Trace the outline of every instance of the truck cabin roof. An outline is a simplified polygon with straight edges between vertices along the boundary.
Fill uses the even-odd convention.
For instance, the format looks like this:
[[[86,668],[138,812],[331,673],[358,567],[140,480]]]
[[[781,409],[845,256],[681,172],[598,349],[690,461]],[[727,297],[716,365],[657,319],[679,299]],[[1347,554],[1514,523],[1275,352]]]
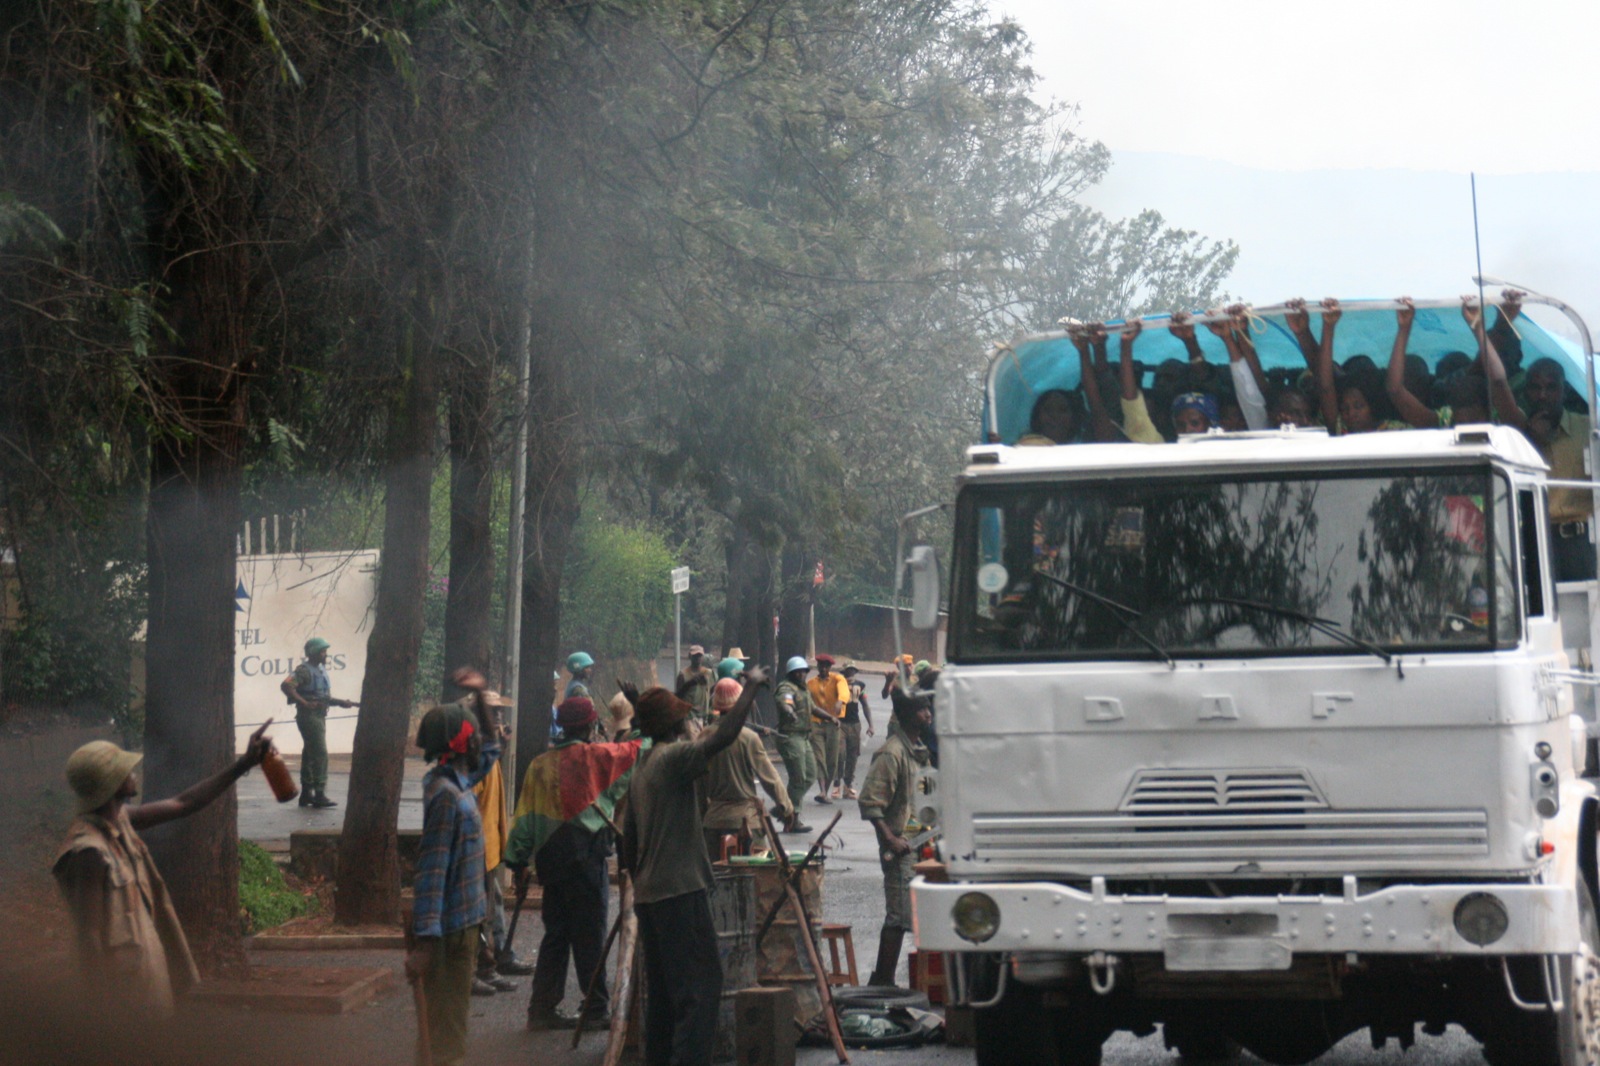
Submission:
[[[979,480],[1033,480],[1087,476],[1187,476],[1268,471],[1317,473],[1426,466],[1490,461],[1524,473],[1540,473],[1548,468],[1537,451],[1519,431],[1505,426],[1465,425],[1450,429],[1358,434],[1330,438],[1323,430],[1277,430],[1187,437],[1167,447],[1135,446],[1120,443],[1079,445],[1068,447],[1016,447],[1000,444],[979,444],[968,448],[967,478]]]
[[[1021,336],[994,347],[990,355],[980,440],[1012,444],[1029,432],[1029,423],[1037,397],[1052,389],[1075,390],[1081,385],[1079,355],[1065,330]],[[1514,325],[1521,342],[1523,369],[1542,358],[1553,358],[1565,369],[1568,382],[1593,405],[1584,368],[1585,350],[1589,348],[1587,328],[1574,312],[1558,301],[1530,294]],[[1335,334],[1334,359],[1341,363],[1355,355],[1367,355],[1381,368],[1387,364],[1396,329],[1394,300],[1356,300],[1341,303],[1343,314]],[[1460,315],[1460,299],[1415,299],[1417,312],[1407,351],[1422,357],[1433,370],[1449,352],[1476,353],[1476,341]],[[1251,336],[1264,369],[1306,370],[1305,360],[1285,321],[1283,304],[1252,309]],[[1167,330],[1171,315],[1141,316],[1145,327],[1136,344],[1134,359],[1149,368],[1170,359],[1188,362],[1185,346]],[[1553,335],[1531,319],[1525,310],[1539,305],[1551,306],[1571,317],[1584,341],[1581,345]],[[1196,336],[1208,362],[1225,367],[1229,361],[1222,340],[1205,328],[1206,312],[1195,312]],[[1108,357],[1115,367],[1121,319],[1109,323]],[[1313,334],[1321,333],[1319,308],[1308,302]],[[1498,307],[1498,296],[1489,297],[1489,307]],[[1114,408],[1114,395],[1103,399]]]

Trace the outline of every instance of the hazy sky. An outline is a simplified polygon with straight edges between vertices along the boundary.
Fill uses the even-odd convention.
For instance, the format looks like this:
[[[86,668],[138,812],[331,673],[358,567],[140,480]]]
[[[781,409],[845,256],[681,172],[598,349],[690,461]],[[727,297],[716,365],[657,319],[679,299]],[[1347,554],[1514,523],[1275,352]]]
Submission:
[[[1590,0],[1523,0],[1519,5],[1467,0],[1348,0],[1336,5],[1275,0],[989,0],[992,12],[1015,17],[1033,41],[1041,95],[1078,106],[1077,131],[1113,149],[1113,171],[1087,202],[1116,217],[1155,207],[1173,224],[1240,243],[1242,258],[1227,286],[1233,294],[1262,305],[1291,296],[1451,296],[1468,290],[1474,269],[1469,171],[1477,170],[1484,270],[1568,300],[1600,331],[1600,76],[1588,52],[1600,37],[1600,4]]]
[[[1600,103],[1593,48],[1600,35],[1600,5],[1590,0],[1342,0],[1337,5],[1278,0],[989,0],[992,11],[1013,16],[1035,41],[1034,66],[1047,94],[1082,105],[1082,131],[1116,150],[1173,152],[1268,168],[1397,167],[1494,173],[1600,170],[1600,139],[1592,134]]]

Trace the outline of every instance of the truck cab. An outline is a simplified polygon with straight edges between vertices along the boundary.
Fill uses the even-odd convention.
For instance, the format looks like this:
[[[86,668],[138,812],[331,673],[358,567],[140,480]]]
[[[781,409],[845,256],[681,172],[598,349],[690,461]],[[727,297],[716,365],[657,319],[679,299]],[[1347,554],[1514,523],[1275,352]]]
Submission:
[[[1593,1063],[1597,1058],[1596,793],[1585,773],[1590,726],[1575,710],[1574,683],[1588,682],[1588,623],[1561,616],[1585,608],[1593,589],[1558,588],[1551,573],[1545,461],[1521,433],[1501,426],[1330,436],[1318,428],[1203,434],[1166,445],[973,446],[957,486],[949,587],[949,658],[936,690],[940,767],[924,788],[942,832],[943,875],[912,886],[918,949],[946,953],[954,999],[976,1009],[979,1062],[1094,1064],[1111,1032],[1163,1030],[1168,1046],[1195,1061],[1225,1059],[1242,1047],[1270,1062],[1304,1063],[1364,1026],[1376,1045],[1459,1023],[1480,1040],[1491,1063]]]

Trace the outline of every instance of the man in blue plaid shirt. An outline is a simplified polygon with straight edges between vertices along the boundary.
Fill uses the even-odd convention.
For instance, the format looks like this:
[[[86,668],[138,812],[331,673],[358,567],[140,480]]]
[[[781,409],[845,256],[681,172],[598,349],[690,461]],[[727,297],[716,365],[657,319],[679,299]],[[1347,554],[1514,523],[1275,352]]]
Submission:
[[[421,721],[416,740],[426,759],[437,764],[423,777],[424,823],[414,885],[413,927],[417,944],[404,963],[409,977],[423,980],[434,1066],[457,1066],[464,1061],[471,986],[481,924],[487,915],[482,821],[472,790],[500,756],[497,721],[480,733],[475,716],[459,703],[431,708]]]

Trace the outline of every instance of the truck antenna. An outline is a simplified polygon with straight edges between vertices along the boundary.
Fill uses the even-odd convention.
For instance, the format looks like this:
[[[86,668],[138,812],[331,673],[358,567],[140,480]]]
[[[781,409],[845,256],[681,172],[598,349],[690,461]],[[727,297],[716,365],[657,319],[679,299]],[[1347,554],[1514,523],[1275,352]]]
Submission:
[[[1475,338],[1479,344],[1487,344],[1487,309],[1485,297],[1481,251],[1481,245],[1475,172],[1469,172],[1470,181],[1476,266],[1475,279],[1478,287],[1480,324],[1479,328],[1484,331],[1482,338]],[[1493,402],[1485,375],[1485,399],[1491,410]]]

